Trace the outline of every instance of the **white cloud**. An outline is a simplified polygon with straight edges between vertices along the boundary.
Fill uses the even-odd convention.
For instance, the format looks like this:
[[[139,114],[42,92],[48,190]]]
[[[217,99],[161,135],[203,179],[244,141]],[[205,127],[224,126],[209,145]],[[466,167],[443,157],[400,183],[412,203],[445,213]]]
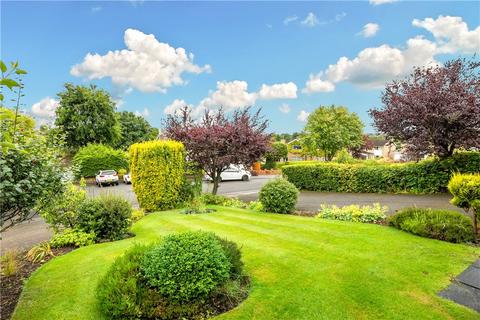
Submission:
[[[376,6],[376,5],[380,5],[384,4],[391,3],[398,1],[399,0],[369,0],[369,3]]]
[[[186,106],[193,108],[193,106],[192,105],[187,103],[185,100],[181,99],[175,99],[173,102],[164,109],[164,113],[169,115],[173,115],[177,113],[177,111]]]
[[[368,23],[364,25],[362,30],[359,34],[366,38],[372,37],[376,35],[380,28],[378,24],[374,23]]]
[[[135,115],[144,117],[148,117],[150,114],[149,110],[148,108],[144,108],[144,109],[145,110],[141,111],[136,110],[135,112]]]
[[[303,110],[301,110],[297,117],[297,120],[302,122],[306,122],[310,113],[307,112]]]
[[[75,76],[91,79],[100,79],[106,77],[111,77],[113,84],[120,86],[129,86],[144,92],[165,92],[166,89],[174,85],[183,85],[184,81],[181,76],[185,72],[197,74],[204,72],[209,72],[211,69],[209,65],[201,67],[193,63],[193,53],[188,53],[182,48],[175,48],[166,43],[160,43],[153,34],[147,35],[140,31],[133,29],[126,29],[124,39],[127,49],[111,51],[104,55],[94,54],[88,53],[81,64],[74,65],[71,69],[70,73]]]
[[[309,79],[306,83],[306,87],[301,91],[305,93],[322,92],[331,92],[335,90],[335,84],[327,80],[323,80],[321,79],[322,75],[322,73],[320,73],[316,75],[310,74]]]
[[[291,107],[287,104],[283,104],[279,107],[279,111],[286,114],[290,112],[291,111]]]
[[[345,81],[364,88],[382,88],[385,83],[406,75],[410,73],[414,67],[418,67],[439,64],[435,59],[437,55],[447,53],[468,54],[480,51],[480,26],[473,30],[469,30],[467,24],[459,17],[448,17],[440,16],[436,19],[428,18],[421,20],[416,19],[412,21],[413,26],[424,28],[433,34],[434,42],[421,36],[408,39],[404,47],[396,48],[386,44],[376,47],[366,48],[359,52],[355,58],[342,57],[334,64],[329,65],[325,70],[316,75],[310,77],[302,91],[306,93],[332,91],[335,84]]]
[[[365,88],[375,88],[382,87],[386,82],[400,76],[408,74],[414,66],[421,66],[435,63],[434,56],[436,49],[435,43],[420,37],[408,39],[406,49],[402,50],[397,48],[393,48],[388,45],[382,45],[378,47],[368,48],[361,51],[353,60],[346,57],[341,57],[336,64],[330,65],[325,72],[326,79],[334,84],[342,81],[346,81]]]
[[[96,13],[101,11],[102,9],[102,7],[100,6],[94,6],[96,7],[92,7],[91,10],[92,13]]]
[[[319,24],[319,21],[315,14],[313,12],[309,12],[305,18],[305,19],[301,21],[301,24],[308,27],[313,27]]]
[[[263,84],[258,92],[248,92],[248,83],[245,81],[235,80],[230,82],[224,81],[217,82],[217,87],[215,91],[211,91],[208,96],[202,99],[196,106],[189,104],[184,99],[176,99],[164,109],[164,113],[169,114],[174,114],[180,108],[186,105],[192,109],[192,115],[194,118],[203,114],[205,110],[215,110],[221,107],[227,112],[237,109],[239,109],[254,105],[258,99],[288,99],[296,98],[297,86],[292,82],[269,85]]]
[[[257,98],[257,93],[248,93],[248,83],[244,81],[235,80],[230,82],[221,81],[217,82],[217,90],[210,93],[208,97],[204,98],[200,103],[200,107],[208,108],[223,107],[227,111],[229,111],[237,108],[241,108],[254,105]]]
[[[426,18],[423,20],[414,19],[411,25],[418,27],[423,28],[431,32],[438,44],[440,53],[454,53],[458,52],[470,54],[480,51],[480,26],[473,30],[469,30],[467,25],[461,17],[445,16],[440,16],[436,19],[430,18]]]
[[[294,15],[296,16],[291,16],[287,17],[283,20],[283,24],[286,25],[287,25],[297,20],[298,20],[298,16]]]
[[[338,14],[335,17],[335,21],[339,22],[340,21],[348,15],[344,12],[342,12]]]
[[[265,25],[268,29],[272,29],[273,27],[273,25],[271,24],[267,24]]]
[[[41,118],[51,118],[55,117],[55,112],[56,110],[59,105],[59,101],[49,97],[47,97],[32,105],[32,113],[37,116]]]
[[[266,100],[273,99],[292,99],[297,98],[297,86],[293,82],[274,84],[270,86],[263,83],[260,90],[258,93],[258,98]]]

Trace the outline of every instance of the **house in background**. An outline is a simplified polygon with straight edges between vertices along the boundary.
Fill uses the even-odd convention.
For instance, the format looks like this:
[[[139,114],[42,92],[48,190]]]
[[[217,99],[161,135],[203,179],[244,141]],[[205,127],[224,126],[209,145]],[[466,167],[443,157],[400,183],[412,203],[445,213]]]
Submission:
[[[373,146],[372,148],[361,153],[363,155],[362,159],[381,159],[385,161],[401,162],[406,160],[405,154],[401,150],[397,149],[396,145],[388,140],[384,139],[374,138],[376,139],[371,139]]]

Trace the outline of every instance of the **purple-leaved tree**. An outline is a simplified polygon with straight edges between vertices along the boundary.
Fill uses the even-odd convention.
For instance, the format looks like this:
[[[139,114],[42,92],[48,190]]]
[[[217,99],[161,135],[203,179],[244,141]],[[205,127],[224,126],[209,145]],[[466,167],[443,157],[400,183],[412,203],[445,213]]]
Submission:
[[[200,121],[195,121],[192,117],[192,109],[185,107],[177,111],[177,114],[168,116],[165,123],[165,136],[174,140],[181,141],[185,146],[189,159],[195,163],[213,179],[213,194],[217,194],[221,174],[231,164],[249,166],[254,162],[260,159],[269,150],[270,134],[265,133],[268,123],[260,114],[260,110],[254,113],[248,108],[234,111],[231,117],[227,116],[223,109],[213,112],[206,111]]]
[[[470,61],[459,59],[448,61],[442,66],[421,67],[415,68],[412,74],[405,79],[387,84],[382,96],[383,108],[370,110],[370,114],[373,118],[375,127],[389,139],[403,143],[408,153],[417,159],[428,154],[434,154],[443,159],[452,155],[455,149],[463,147],[464,148],[480,147],[480,78],[479,74],[480,62],[475,61],[475,57]]]

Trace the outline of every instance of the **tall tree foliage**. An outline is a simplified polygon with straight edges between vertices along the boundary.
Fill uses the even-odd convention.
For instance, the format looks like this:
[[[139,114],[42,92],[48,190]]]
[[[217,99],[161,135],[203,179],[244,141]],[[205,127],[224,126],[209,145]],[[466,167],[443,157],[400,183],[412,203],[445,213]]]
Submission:
[[[60,101],[59,106],[56,111],[56,118],[55,123],[65,134],[66,146],[74,151],[81,147],[91,143],[100,143],[113,145],[117,142],[121,135],[119,122],[116,115],[114,103],[107,92],[94,86],[76,86],[67,82],[64,91],[58,94]]]
[[[368,135],[364,134],[362,138],[362,144],[358,146],[354,146],[349,148],[349,150],[354,158],[361,158],[363,154],[370,150],[374,148],[374,143]]]
[[[124,111],[117,113],[120,125],[121,131],[121,135],[119,139],[116,144],[116,148],[128,149],[130,145],[139,142],[147,141],[156,139],[158,135],[158,129],[151,126],[146,119],[132,112]]]
[[[318,108],[310,114],[302,136],[302,143],[310,150],[311,155],[323,155],[327,161],[331,161],[337,152],[344,148],[353,148],[362,145],[362,139],[363,124],[357,114],[349,111],[346,107],[331,105],[333,106],[322,106]]]
[[[165,134],[168,138],[183,142],[187,151],[188,158],[194,162],[213,179],[213,194],[217,194],[221,174],[230,164],[250,166],[254,162],[261,158],[268,150],[269,146],[270,135],[265,133],[268,123],[260,114],[260,110],[252,114],[250,108],[234,111],[231,117],[227,116],[223,109],[213,112],[205,112],[200,121],[195,121],[192,117],[192,110],[185,106],[178,114],[168,117],[165,123]]]
[[[375,127],[389,139],[396,140],[402,142],[409,153],[418,158],[428,154],[434,154],[441,158],[445,158],[451,156],[456,148],[462,148],[480,147],[480,62],[472,60],[458,59],[446,62],[443,66],[436,66],[416,68],[410,76],[404,79],[387,84],[382,96],[383,107],[379,109],[371,109],[370,113],[374,120]]]

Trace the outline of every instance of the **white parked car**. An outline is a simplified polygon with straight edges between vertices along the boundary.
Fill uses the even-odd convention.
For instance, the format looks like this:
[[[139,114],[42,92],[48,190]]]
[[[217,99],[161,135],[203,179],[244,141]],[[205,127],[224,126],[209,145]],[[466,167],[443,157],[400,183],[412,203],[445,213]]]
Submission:
[[[96,185],[101,186],[105,184],[114,185],[112,184],[118,185],[119,183],[119,179],[116,171],[114,170],[102,170],[97,173],[96,178]]]
[[[123,176],[123,180],[125,184],[131,184],[131,178],[130,173],[125,174]]]
[[[236,180],[249,181],[251,177],[251,173],[249,171],[245,170],[243,166],[230,165],[226,170],[221,173],[221,181],[234,180]],[[212,178],[207,174],[205,174],[204,179],[212,182]]]

